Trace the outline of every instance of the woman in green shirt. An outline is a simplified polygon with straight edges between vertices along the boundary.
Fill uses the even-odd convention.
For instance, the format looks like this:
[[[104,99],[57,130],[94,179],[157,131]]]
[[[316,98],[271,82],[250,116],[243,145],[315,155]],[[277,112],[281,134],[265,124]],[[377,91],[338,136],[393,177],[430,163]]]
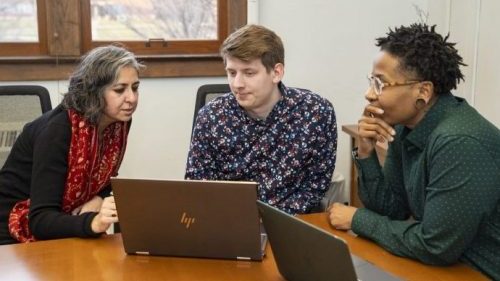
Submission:
[[[330,223],[338,229],[352,229],[355,233],[373,240],[394,254],[415,259],[427,264],[446,265],[460,261],[468,264],[496,280],[500,280],[500,130],[484,118],[462,98],[453,96],[450,92],[464,78],[459,67],[464,65],[454,46],[434,30],[435,26],[431,27],[424,24],[414,24],[408,27],[402,27],[390,30],[386,37],[376,39],[380,51],[374,62],[372,72],[369,77],[370,85],[365,95],[368,103],[359,122],[359,147],[352,153],[359,173],[359,196],[365,207],[357,208],[335,204],[330,208]],[[376,140],[389,142],[389,147],[384,167],[379,164],[374,146]]]

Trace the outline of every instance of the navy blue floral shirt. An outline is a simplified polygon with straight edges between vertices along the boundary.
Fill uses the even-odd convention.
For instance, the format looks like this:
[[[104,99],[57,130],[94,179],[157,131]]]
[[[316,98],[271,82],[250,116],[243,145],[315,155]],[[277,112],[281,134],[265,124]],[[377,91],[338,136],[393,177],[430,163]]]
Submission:
[[[337,134],[337,126],[333,107],[329,101],[307,90],[286,87],[281,82],[279,86],[283,98],[276,104],[265,121],[250,118],[238,104],[233,94],[228,93],[213,100],[200,110],[196,121],[187,162],[185,179],[227,180],[238,181],[254,181],[258,183],[259,199],[292,214],[308,212],[317,205],[329,187],[336,160]]]

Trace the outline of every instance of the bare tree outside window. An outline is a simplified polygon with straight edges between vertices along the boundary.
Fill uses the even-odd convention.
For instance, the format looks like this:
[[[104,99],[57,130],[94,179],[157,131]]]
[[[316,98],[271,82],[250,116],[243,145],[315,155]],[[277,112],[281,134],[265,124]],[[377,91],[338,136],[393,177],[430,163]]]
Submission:
[[[80,56],[93,48],[118,42],[137,55],[148,65],[148,69],[143,73],[143,77],[200,77],[224,75],[224,69],[219,53],[220,46],[230,32],[246,24],[247,0],[0,0],[0,65],[0,81],[58,80],[67,78],[67,74],[74,68]]]
[[[38,40],[37,5],[36,0],[0,0],[0,42],[37,42]]]
[[[154,38],[160,38],[166,40],[217,40],[217,0],[144,0],[140,1],[134,0],[91,0],[92,36],[92,41],[143,41]]]

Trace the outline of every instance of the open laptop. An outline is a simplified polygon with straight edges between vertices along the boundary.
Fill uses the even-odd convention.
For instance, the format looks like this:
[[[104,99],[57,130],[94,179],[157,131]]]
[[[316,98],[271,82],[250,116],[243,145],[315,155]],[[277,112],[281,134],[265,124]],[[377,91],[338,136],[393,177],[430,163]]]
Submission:
[[[347,244],[340,238],[321,229],[262,202],[256,201],[269,239],[277,266],[282,276],[291,281],[313,280],[318,281],[329,281],[333,280],[352,281],[360,280],[364,281],[375,280],[400,280],[364,260],[350,254]]]
[[[257,184],[252,182],[206,181],[182,180],[159,180],[112,178],[111,183],[118,213],[124,248],[126,253],[132,254],[217,258],[249,260],[262,260],[265,247],[265,235],[261,235],[260,221],[257,207],[255,203],[257,199]]]

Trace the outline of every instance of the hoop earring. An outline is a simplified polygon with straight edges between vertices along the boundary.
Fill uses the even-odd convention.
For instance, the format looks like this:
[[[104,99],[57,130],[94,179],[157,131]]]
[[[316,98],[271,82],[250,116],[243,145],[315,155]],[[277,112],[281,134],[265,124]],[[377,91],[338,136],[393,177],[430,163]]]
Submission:
[[[415,107],[417,110],[421,110],[425,108],[427,106],[427,102],[422,98],[420,98],[415,101]]]

